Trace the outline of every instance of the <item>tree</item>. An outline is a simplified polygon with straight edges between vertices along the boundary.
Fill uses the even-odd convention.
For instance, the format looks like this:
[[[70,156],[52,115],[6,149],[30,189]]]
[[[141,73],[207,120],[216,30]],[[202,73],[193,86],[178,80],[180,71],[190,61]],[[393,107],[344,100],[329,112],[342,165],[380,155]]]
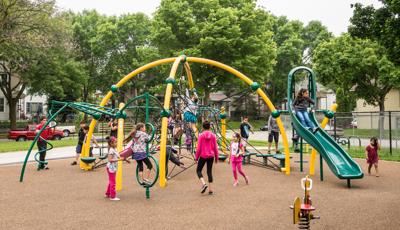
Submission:
[[[391,89],[400,86],[400,72],[393,62],[390,61],[386,53],[386,49],[377,43],[367,39],[361,39],[353,38],[347,34],[343,35],[328,42],[322,43],[315,51],[313,58],[314,63],[313,66],[317,73],[319,79],[323,84],[331,86],[331,88],[336,88],[336,92],[340,95],[347,94],[349,98],[353,97],[354,99],[359,98],[364,99],[369,105],[379,106],[379,109],[382,113],[385,109],[384,105],[385,97]],[[380,127],[383,127],[383,121],[381,121]]]
[[[316,47],[321,43],[330,39],[333,35],[318,21],[311,21],[305,28],[300,21],[289,21],[285,16],[275,18],[274,29],[274,40],[277,45],[277,62],[274,67],[274,71],[272,75],[268,80],[267,91],[275,105],[276,104],[280,104],[286,96],[287,80],[287,75],[292,68],[302,65],[309,65],[312,61],[311,57]]]
[[[0,87],[8,102],[10,111],[9,116],[12,130],[16,128],[16,107],[17,103],[25,89],[29,89],[30,92],[35,93],[64,95],[65,89],[70,90],[71,84],[68,84],[71,69],[75,69],[79,66],[68,53],[68,34],[65,28],[64,16],[57,14],[53,1],[33,1],[11,0],[1,2],[0,15],[0,25],[2,29],[0,32],[0,64],[3,73]],[[64,84],[57,78],[59,75],[64,76]],[[76,82],[79,75],[74,75],[72,80]],[[47,73],[42,71],[47,69]]]
[[[301,65],[302,61],[303,50],[305,45],[303,39],[300,37],[302,36],[303,24],[299,21],[290,21],[285,17],[277,17],[274,26],[274,34],[273,38],[277,45],[277,62],[274,67],[274,71],[272,75],[268,80],[267,86],[267,92],[274,104],[280,104],[286,96],[287,80],[287,76],[290,70],[296,66]]]
[[[273,17],[262,10],[256,8],[255,0],[227,0],[223,1],[207,0],[186,0],[182,1],[164,0],[154,15],[153,30],[153,44],[159,48],[161,54],[167,56],[176,56],[183,53],[189,56],[198,56],[216,60],[231,66],[239,70],[256,81],[263,83],[272,71],[276,55],[276,46],[272,38],[272,27]],[[210,66],[193,65],[192,70],[196,80],[195,84],[199,91],[204,94],[204,103],[207,104],[211,92],[224,89],[228,94],[237,89],[243,88],[243,84],[227,76],[231,75]]]
[[[381,0],[383,7],[376,9],[372,6],[363,6],[360,2],[350,6],[354,8],[353,15],[350,20],[351,25],[348,28],[349,33],[354,37],[371,39],[377,42],[386,48],[387,54],[391,61],[397,65],[400,65],[400,5],[398,0]]]
[[[107,18],[103,23],[99,24],[98,31],[94,38],[95,42],[95,47],[101,50],[105,54],[102,59],[102,65],[99,71],[99,76],[103,81],[97,81],[97,88],[105,92],[109,90],[111,85],[133,70],[159,58],[158,52],[156,48],[151,46],[150,41],[150,33],[151,21],[145,14],[141,13],[131,14],[123,15],[117,18],[113,17]],[[162,84],[163,79],[154,77],[159,76],[158,71],[151,69],[142,74],[124,86],[119,92],[119,100],[124,101],[124,94],[132,89],[136,91],[140,89],[148,90],[152,85]]]
[[[96,87],[93,83],[99,77],[98,70],[100,69],[105,52],[102,48],[98,48],[102,46],[96,46],[96,38],[98,31],[99,25],[104,22],[106,17],[98,14],[95,10],[91,11],[84,11],[81,13],[72,16],[73,43],[76,55],[76,60],[84,65],[85,70],[88,75],[83,85],[82,100],[87,103],[90,94],[94,92]]]

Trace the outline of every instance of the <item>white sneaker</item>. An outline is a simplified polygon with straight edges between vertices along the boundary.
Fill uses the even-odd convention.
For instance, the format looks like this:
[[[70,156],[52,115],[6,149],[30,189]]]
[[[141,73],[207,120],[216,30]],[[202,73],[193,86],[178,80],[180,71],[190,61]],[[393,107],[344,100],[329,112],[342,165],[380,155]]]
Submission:
[[[120,201],[120,198],[116,197],[114,198],[110,198],[111,201]]]

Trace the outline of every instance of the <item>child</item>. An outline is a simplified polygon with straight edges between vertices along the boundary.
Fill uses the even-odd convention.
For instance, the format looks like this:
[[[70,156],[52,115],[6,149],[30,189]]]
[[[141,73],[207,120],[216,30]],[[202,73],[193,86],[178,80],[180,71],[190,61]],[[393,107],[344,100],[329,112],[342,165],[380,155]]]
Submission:
[[[89,157],[92,157],[93,156],[93,152],[94,144],[97,148],[101,148],[100,147],[97,141],[95,136],[92,133],[92,136],[90,142]],[[84,127],[85,136],[83,144],[84,143],[85,143],[87,138],[88,130],[89,132],[89,127],[90,126],[86,125]]]
[[[166,159],[167,157],[166,164],[166,178],[169,179],[171,179],[168,176],[168,162],[170,161],[176,165],[177,166],[181,167],[182,169],[186,169],[183,162],[180,161],[179,158],[174,155],[178,153],[178,151],[172,146],[167,145],[166,148]]]
[[[182,122],[183,124],[181,115],[178,111],[176,115],[175,115],[173,131],[174,144],[177,145],[179,144],[179,141],[183,133]]]
[[[268,139],[268,155],[270,152],[271,146],[274,139],[275,145],[275,152],[278,153],[279,153],[278,147],[279,135],[279,128],[275,118],[271,115],[269,116],[268,125],[268,130],[269,134]]]
[[[109,123],[108,124],[109,128],[110,126],[110,137],[114,137],[117,138],[118,130],[118,120],[116,119],[111,119]]]
[[[108,145],[109,149],[108,154],[108,161],[106,169],[107,169],[108,176],[109,180],[107,188],[105,195],[106,198],[110,198],[110,200],[114,201],[118,201],[121,199],[117,197],[116,196],[116,181],[117,163],[119,159],[119,155],[116,149],[117,145],[117,139],[114,137],[110,137],[108,141]]]
[[[237,186],[239,184],[237,174],[237,170],[243,176],[248,186],[249,182],[248,178],[244,173],[242,170],[242,164],[244,152],[243,144],[242,146],[240,139],[240,134],[234,132],[233,137],[231,143],[229,156],[228,161],[228,165],[231,161],[232,163],[232,167],[234,178],[234,182],[233,186]]]
[[[146,143],[150,140],[149,135],[145,132],[146,130],[145,124],[141,123],[138,123],[134,129],[128,136],[124,141],[126,143],[133,139],[133,144],[131,148],[132,148],[133,153],[132,158],[136,160],[138,164],[139,170],[139,175],[142,180],[143,181],[141,185],[151,184],[150,183],[152,182],[148,179],[150,178],[150,173],[153,167],[152,164],[147,155],[146,148]],[[147,168],[145,179],[143,176],[143,162],[146,164]]]
[[[191,98],[190,98],[188,89],[186,89],[186,106],[184,110],[184,121],[189,123],[190,125],[190,127],[197,136],[197,128],[196,126],[197,120],[196,111],[197,113],[198,104],[197,106],[198,101],[198,97],[196,93],[194,92]]]
[[[38,168],[38,170],[47,170],[49,169],[44,162],[45,162],[47,144],[45,140],[48,139],[50,128],[48,127],[46,127],[42,132],[40,135],[39,139],[37,141],[37,146],[40,153],[39,159],[40,161]],[[36,133],[38,133],[43,127],[47,121],[47,119],[46,117],[42,117],[42,119],[40,123],[36,128]]]
[[[201,191],[202,195],[209,187],[209,195],[213,195],[213,191],[211,187],[212,181],[213,183],[212,168],[213,162],[217,163],[219,158],[218,147],[215,134],[210,131],[210,122],[204,120],[203,125],[204,130],[199,136],[197,148],[195,156],[195,160],[198,161],[197,169],[196,170],[198,177],[202,183],[202,187]],[[203,166],[207,163],[207,171],[209,186],[205,182],[202,173]]]
[[[81,155],[82,148],[84,141],[86,135],[84,129],[85,125],[86,125],[84,121],[81,121],[80,124],[80,128],[78,134],[78,142],[76,148],[76,154],[75,161],[72,162],[71,165],[77,165],[77,163],[79,159],[80,153]]]
[[[376,177],[379,177],[378,168],[378,162],[379,158],[378,154],[378,150],[380,150],[380,146],[376,137],[372,137],[370,140],[370,144],[367,146],[365,151],[366,155],[367,163],[369,164],[368,169],[368,173],[370,176],[372,166],[374,165],[376,173]]]
[[[244,151],[246,151],[247,142],[249,137],[250,132],[254,133],[252,130],[252,126],[250,125],[248,121],[248,117],[246,116],[244,116],[243,121],[240,125],[240,134],[242,138],[243,142]]]
[[[310,121],[309,115],[307,110],[310,105],[311,104],[315,104],[313,100],[309,98],[309,93],[307,89],[303,88],[301,89],[300,89],[294,101],[293,100],[293,105],[295,109],[296,114],[298,118],[302,124],[313,132],[316,132],[319,128],[315,126],[311,120]]]

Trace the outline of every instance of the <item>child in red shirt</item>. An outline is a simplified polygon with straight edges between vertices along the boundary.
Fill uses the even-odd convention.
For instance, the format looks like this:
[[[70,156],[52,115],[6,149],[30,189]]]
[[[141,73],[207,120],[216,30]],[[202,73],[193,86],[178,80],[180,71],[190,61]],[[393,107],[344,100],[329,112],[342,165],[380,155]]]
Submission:
[[[379,161],[378,151],[380,148],[380,146],[376,137],[372,137],[370,140],[370,144],[367,146],[365,151],[366,155],[367,163],[369,164],[368,169],[368,173],[370,176],[372,166],[374,166],[376,171],[376,177],[379,177],[378,168],[378,159]]]

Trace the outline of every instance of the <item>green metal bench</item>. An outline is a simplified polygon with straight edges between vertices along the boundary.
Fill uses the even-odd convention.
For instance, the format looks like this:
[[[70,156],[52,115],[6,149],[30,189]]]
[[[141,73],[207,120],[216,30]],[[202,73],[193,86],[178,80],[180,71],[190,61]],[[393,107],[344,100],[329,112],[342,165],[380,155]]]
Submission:
[[[250,152],[246,151],[243,157],[243,164],[250,164],[251,157],[252,155],[256,155],[258,153],[256,152]]]
[[[258,157],[262,157],[263,159],[263,161],[264,165],[268,165],[268,157],[272,157],[275,155],[273,154],[265,154],[259,153],[255,155]]]
[[[273,154],[273,155],[272,157],[280,161],[280,166],[281,168],[285,167],[285,155],[283,154]]]

